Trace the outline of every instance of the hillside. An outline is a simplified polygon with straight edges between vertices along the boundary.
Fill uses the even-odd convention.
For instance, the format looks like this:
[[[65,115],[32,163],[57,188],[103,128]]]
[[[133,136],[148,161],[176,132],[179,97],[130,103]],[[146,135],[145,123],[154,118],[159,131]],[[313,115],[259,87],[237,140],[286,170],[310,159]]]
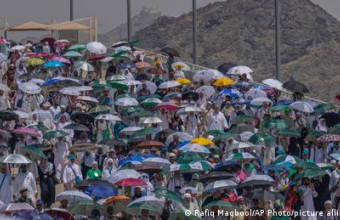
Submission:
[[[274,75],[275,67],[275,38],[274,5],[273,1],[263,0],[230,0],[223,2],[212,3],[198,10],[198,60],[199,64],[214,68],[225,62],[235,63],[251,67],[254,71],[253,77],[258,81]],[[308,85],[311,91],[310,95],[324,100],[333,101],[334,96],[340,92],[340,22],[330,15],[320,7],[309,0],[281,0],[282,54],[281,82],[292,76]],[[139,47],[155,50],[165,46],[173,47],[177,49],[185,60],[191,61],[192,45],[192,14],[188,13],[177,18],[171,17],[160,17],[151,25],[137,32],[132,39],[139,40]]]

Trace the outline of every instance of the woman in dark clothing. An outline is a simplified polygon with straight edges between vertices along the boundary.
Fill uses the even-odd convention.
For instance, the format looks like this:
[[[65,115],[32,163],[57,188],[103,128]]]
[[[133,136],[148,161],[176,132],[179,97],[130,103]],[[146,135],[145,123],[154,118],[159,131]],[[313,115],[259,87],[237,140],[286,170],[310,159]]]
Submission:
[[[289,141],[288,150],[288,152],[287,153],[291,155],[293,155],[299,157],[300,157],[300,147],[299,147],[297,139],[295,137],[291,137]]]
[[[48,162],[46,158],[43,158],[39,166],[38,165],[38,170],[40,182],[41,192],[41,198],[43,201],[46,207],[49,208],[55,201],[55,181],[54,174],[55,176],[55,171],[54,167],[52,163]]]
[[[331,199],[330,195],[329,184],[330,180],[330,176],[328,175],[324,175],[321,180],[317,183],[315,188],[318,194],[318,196],[314,198],[315,210],[318,211],[323,211],[324,209],[324,202]]]

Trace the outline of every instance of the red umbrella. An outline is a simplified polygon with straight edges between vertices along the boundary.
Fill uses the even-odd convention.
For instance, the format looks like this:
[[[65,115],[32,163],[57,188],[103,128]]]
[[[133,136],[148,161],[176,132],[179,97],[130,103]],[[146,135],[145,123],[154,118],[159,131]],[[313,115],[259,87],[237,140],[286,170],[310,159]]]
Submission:
[[[62,43],[58,43],[56,46],[57,48],[70,46],[70,43],[66,42],[60,42]]]
[[[147,68],[151,66],[149,63],[145,62],[139,62],[135,63],[135,66],[138,68]]]
[[[141,179],[133,178],[128,178],[121,180],[115,183],[114,185],[119,186],[140,186],[147,185],[145,181]]]
[[[334,134],[325,134],[323,135],[317,139],[318,141],[325,142],[329,142],[334,141],[332,142],[339,141],[340,141],[340,135]]]
[[[95,55],[88,59],[88,61],[92,62],[95,61],[100,60],[106,57],[105,54],[95,54]]]
[[[43,39],[39,42],[43,43],[48,42],[49,46],[52,48],[54,48],[54,45],[55,39],[51,37],[47,37]]]
[[[24,55],[27,57],[32,58],[36,58],[40,57],[43,58],[51,56],[51,54],[43,53],[45,52],[42,52],[38,53],[31,53]]]
[[[37,130],[26,127],[20,127],[16,129],[13,132],[17,134],[23,134],[33,136],[41,136],[38,132]]]
[[[71,64],[71,61],[63,57],[57,56],[56,56],[52,58],[52,60],[57,61],[68,64]]]
[[[142,142],[137,145],[137,147],[142,147],[140,148],[151,147],[149,148],[154,147],[164,147],[165,145],[164,143],[157,141],[144,141],[146,142]]]
[[[177,105],[171,102],[165,102],[158,104],[156,107],[156,109],[161,109],[163,108],[167,110],[168,111],[176,111],[180,108]]]

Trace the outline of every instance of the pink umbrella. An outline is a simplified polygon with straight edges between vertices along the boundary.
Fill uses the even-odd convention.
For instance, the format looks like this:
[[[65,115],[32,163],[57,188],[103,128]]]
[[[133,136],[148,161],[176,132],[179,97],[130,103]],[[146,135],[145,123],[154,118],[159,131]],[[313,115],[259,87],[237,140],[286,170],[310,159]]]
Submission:
[[[135,66],[138,68],[147,68],[151,66],[149,63],[145,62],[139,62],[135,63]]]
[[[125,178],[127,179],[123,179],[115,183],[114,184],[114,185],[119,186],[140,186],[147,185],[145,181],[141,179],[133,178]]]
[[[43,52],[39,52],[41,53],[29,53],[25,55],[26,57],[33,58],[42,57],[43,58],[48,57],[51,55]]]
[[[167,110],[168,111],[176,111],[180,108],[177,105],[171,102],[165,102],[158,104],[156,107],[156,109],[161,109],[163,108]]]
[[[52,58],[52,60],[57,61],[68,64],[71,64],[70,60],[67,59],[63,57],[56,57],[56,56]]]
[[[17,134],[21,134],[33,136],[41,136],[38,132],[37,130],[26,127],[20,127],[16,129],[13,132]]]
[[[0,44],[7,44],[8,43],[5,39],[1,38],[0,39]]]

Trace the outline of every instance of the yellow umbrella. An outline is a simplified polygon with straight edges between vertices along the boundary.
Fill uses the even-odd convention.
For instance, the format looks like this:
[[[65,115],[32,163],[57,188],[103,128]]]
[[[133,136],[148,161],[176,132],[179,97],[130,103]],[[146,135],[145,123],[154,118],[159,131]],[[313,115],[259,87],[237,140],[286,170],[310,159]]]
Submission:
[[[36,66],[44,64],[46,62],[42,59],[38,58],[29,58],[31,59],[27,59],[26,62],[28,65],[32,66]]]
[[[214,82],[214,86],[227,86],[234,85],[235,83],[232,79],[228,78],[222,78],[220,79],[219,79]]]
[[[178,78],[176,81],[183,85],[188,85],[192,83],[189,79],[183,78]]]
[[[190,143],[193,143],[205,146],[213,146],[215,145],[214,142],[209,139],[202,137],[197,137],[199,138],[192,139]]]

